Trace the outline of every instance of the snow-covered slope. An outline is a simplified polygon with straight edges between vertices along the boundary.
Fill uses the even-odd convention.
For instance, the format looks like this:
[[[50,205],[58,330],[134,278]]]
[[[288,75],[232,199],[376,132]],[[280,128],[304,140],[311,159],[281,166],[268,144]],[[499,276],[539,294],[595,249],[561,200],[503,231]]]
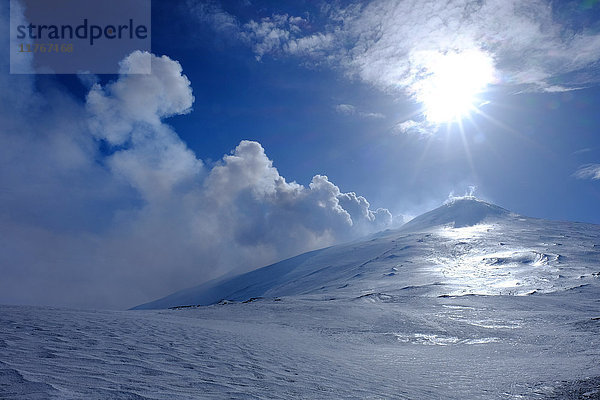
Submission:
[[[557,293],[534,296],[483,296],[439,297],[372,295],[359,298],[318,301],[293,297],[179,310],[116,311],[87,311],[0,306],[0,398],[4,400],[51,399],[70,400],[291,399],[398,399],[438,400],[597,399],[600,394],[600,294],[590,286]]]
[[[419,217],[401,229],[383,232],[365,240],[318,250],[236,277],[216,280],[143,306],[149,308],[203,304],[213,305],[169,310],[117,311],[84,311],[28,307],[0,306],[0,399],[92,399],[170,400],[175,399],[446,399],[450,400],[589,399],[600,399],[600,226],[525,218],[474,199],[462,199]],[[238,301],[214,304],[224,298]]]
[[[405,224],[402,228],[403,231],[420,231],[427,230],[442,225],[449,225],[456,228],[471,226],[486,221],[505,219],[516,216],[507,210],[492,204],[487,203],[470,196],[467,197],[457,198],[447,203],[436,209],[417,217]]]
[[[597,274],[600,270],[600,227],[594,225],[540,220],[519,216],[497,206],[472,198],[460,198],[414,219],[397,230],[383,232],[365,241],[358,241],[310,252],[236,277],[217,280],[178,292],[161,299],[136,307],[136,309],[153,309],[189,305],[210,305],[222,300],[243,301],[257,297],[306,296],[351,298],[372,293],[383,292],[393,295],[423,295],[432,296],[466,294],[518,294],[546,293],[598,282]]]

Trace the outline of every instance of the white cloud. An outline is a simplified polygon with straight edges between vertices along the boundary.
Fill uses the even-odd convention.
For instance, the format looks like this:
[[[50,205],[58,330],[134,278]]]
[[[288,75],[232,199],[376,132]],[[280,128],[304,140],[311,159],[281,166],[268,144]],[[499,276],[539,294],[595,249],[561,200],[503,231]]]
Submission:
[[[384,90],[393,92],[402,91],[413,96],[417,91],[417,83],[426,78],[430,67],[428,54],[458,53],[476,51],[489,55],[496,68],[496,84],[520,87],[519,90],[555,92],[580,88],[600,82],[599,74],[585,70],[593,65],[600,59],[600,35],[591,30],[574,30],[554,11],[558,5],[545,0],[520,1],[516,0],[453,0],[442,2],[435,0],[376,0],[365,4],[356,2],[346,6],[326,5],[321,7],[325,22],[318,31],[313,27],[307,29],[306,19],[276,14],[262,19],[241,24],[236,17],[217,7],[212,9],[205,7],[199,15],[200,21],[225,15],[230,25],[240,26],[235,34],[245,39],[259,59],[268,54],[290,54],[304,56],[313,64],[327,63]]]
[[[287,248],[286,252],[295,253],[298,245],[311,247],[328,244],[341,239],[349,239],[358,235],[375,231],[392,223],[391,216],[387,210],[372,211],[364,198],[358,197],[353,193],[344,193],[325,176],[316,175],[308,187],[293,182],[289,183],[278,172],[257,142],[242,141],[232,155],[223,157],[223,163],[214,167],[204,182],[203,199],[210,204],[215,204],[215,208],[211,207],[213,213],[222,213],[218,219],[233,227],[232,234],[244,243],[272,247]]]
[[[575,155],[580,154],[587,153],[595,150],[595,148],[584,148],[577,150],[572,153],[571,154],[571,155]]]
[[[234,16],[226,12],[218,3],[193,0],[188,0],[187,4],[191,14],[199,22],[228,37],[233,40],[242,42],[251,47],[257,60],[261,60],[264,55],[284,55],[305,56],[315,60],[322,57],[327,57],[327,52],[332,49],[335,44],[335,34],[328,32],[311,32],[309,28],[310,23],[306,18],[284,14],[275,13],[257,20],[252,19],[244,23]]]
[[[218,32],[235,36],[239,34],[240,30],[239,22],[235,17],[223,10],[219,4],[213,1],[206,1],[188,0],[186,4],[189,11],[198,21],[200,23],[208,26]]]
[[[600,164],[587,164],[582,166],[575,172],[574,176],[579,179],[583,179],[600,180]]]
[[[252,20],[244,25],[242,33],[247,40],[252,43],[253,49],[258,60],[268,53],[272,53],[282,48],[283,44],[290,40],[291,35],[299,29],[297,20],[286,15],[273,15],[273,17],[268,17],[264,18],[259,22]]]
[[[324,55],[323,51],[330,48],[334,42],[334,38],[332,34],[318,32],[314,34],[305,33],[304,27],[309,23],[305,18],[290,16],[287,14],[273,14],[273,16],[262,18],[259,22],[252,20],[243,25],[238,33],[241,39],[251,45],[258,61],[266,54],[276,55],[279,54],[288,54],[302,56],[309,56]]]
[[[466,102],[485,102],[485,91],[489,84],[505,86],[516,92],[563,92],[597,85],[600,81],[597,64],[600,59],[600,35],[593,29],[575,29],[571,27],[564,9],[558,11],[559,3],[546,0],[535,0],[524,2],[517,0],[453,0],[441,2],[437,0],[376,0],[368,3],[355,2],[345,6],[335,5],[322,6],[322,19],[327,21],[318,32],[312,31],[310,37],[321,35],[326,38],[323,43],[304,53],[287,53],[302,56],[301,62],[316,65],[326,64],[341,71],[352,79],[357,78],[386,92],[405,95],[425,105],[423,116],[434,121],[433,111],[427,88],[435,85],[437,58],[449,55],[478,54],[490,67],[489,81],[484,81],[478,91],[477,99],[465,98],[463,102],[457,97],[457,105]],[[438,126],[424,122],[410,127],[399,125],[400,131],[427,134],[435,132]],[[446,110],[449,98],[440,102]],[[277,49],[271,48],[273,54],[281,54]],[[380,116],[363,114],[363,118]],[[297,39],[283,39],[289,43]],[[270,51],[262,51],[261,58]]]
[[[286,14],[276,14],[243,23],[234,16],[217,7],[206,9],[198,17],[200,21],[226,18],[237,29],[227,31],[228,36],[250,47],[258,61],[269,55],[276,57],[289,55],[297,57],[301,64],[313,67],[326,65],[339,70],[350,79],[359,79],[385,92],[409,97],[423,106],[419,118],[427,121],[416,123],[406,121],[396,126],[395,132],[428,135],[436,132],[442,123],[453,121],[486,103],[486,92],[491,84],[510,88],[513,93],[530,92],[564,92],[596,85],[600,80],[596,65],[600,57],[600,35],[592,29],[575,29],[569,25],[568,8],[549,0],[535,0],[524,2],[517,0],[452,0],[441,2],[437,0],[375,0],[367,3],[356,1],[347,5],[321,3],[318,17],[297,17]],[[359,111],[342,104],[335,108],[339,113],[367,118],[385,118],[381,113]],[[457,69],[451,70],[444,65],[443,61],[456,60]],[[470,59],[477,59],[479,65],[472,65]],[[313,20],[323,21],[317,26]],[[456,86],[466,89],[457,91]]]
[[[103,88],[98,84],[93,85],[87,96],[87,107],[91,115],[90,128],[100,138],[108,140],[112,145],[120,145],[130,138],[136,127],[142,125],[156,127],[161,125],[161,119],[177,114],[184,114],[189,112],[194,100],[188,79],[183,75],[181,65],[165,56],[159,58],[148,53],[136,51],[122,61],[120,70],[121,78]],[[147,57],[151,57],[152,74],[128,74],[138,63],[146,63]]]
[[[394,132],[405,134],[413,132],[417,132],[421,129],[419,129],[420,125],[419,123],[413,120],[407,120],[401,123],[400,123],[395,126]]]
[[[352,116],[352,115],[368,119],[382,119],[386,116],[380,113],[368,112],[358,110],[356,106],[349,104],[338,104],[334,107],[336,112],[343,115]]]
[[[470,0],[455,0],[444,2],[430,0],[416,2],[408,1],[381,0],[372,2],[363,8],[337,11],[343,18],[345,35],[355,40],[347,56],[341,56],[340,61],[349,72],[386,90],[393,90],[398,87],[411,89],[412,85],[422,77],[423,69],[427,67],[427,60],[423,57],[427,52],[466,51],[474,49],[488,52],[494,59],[498,73],[499,83],[513,85],[526,85],[532,89],[552,88],[559,85],[549,83],[554,77],[588,67],[600,57],[600,35],[585,32],[579,33],[569,32],[556,21],[550,3],[540,0],[524,3],[514,0],[491,0],[483,2]],[[566,85],[583,83],[566,81],[560,83]]]
[[[382,119],[385,118],[385,115],[381,114],[383,113],[367,112],[359,112],[359,115],[364,118],[378,119]]]
[[[416,134],[425,136],[430,135],[435,132],[438,126],[426,120],[422,121],[417,121],[410,119],[397,124],[396,124],[392,130],[393,134]]]
[[[102,307],[122,307],[131,306],[232,271],[244,271],[315,248],[354,238],[389,226],[392,217],[386,209],[372,210],[366,199],[353,193],[344,193],[324,176],[316,175],[308,186],[285,181],[258,142],[244,141],[212,168],[207,168],[164,121],[168,116],[189,113],[194,99],[190,84],[179,63],[166,57],[136,52],[123,61],[121,74],[116,81],[105,84],[92,84],[85,105],[47,85],[42,93],[35,88],[35,76],[14,76],[0,73],[0,237],[0,263],[3,267],[0,283],[0,302]],[[126,74],[142,57],[151,57],[152,75]],[[7,23],[7,6],[0,6],[0,23]],[[0,70],[8,71],[8,60],[1,59]]]
[[[137,51],[127,57],[121,64],[121,74],[119,79],[103,87],[98,84],[93,85],[87,96],[86,106],[89,114],[90,130],[97,138],[103,139],[113,146],[127,145],[125,149],[117,151],[105,160],[115,175],[123,178],[146,197],[159,196],[170,193],[179,185],[198,178],[202,171],[202,164],[171,129],[162,123],[162,119],[173,115],[189,113],[194,100],[189,81],[182,73],[181,65],[165,56],[159,57]],[[151,56],[152,74],[128,74],[130,67]]]
[[[335,36],[330,33],[324,33],[318,32],[310,35],[293,38],[283,45],[283,51],[292,55],[300,55],[309,56],[315,58],[318,56],[325,57],[327,50],[331,49],[335,44]]]
[[[341,114],[350,115],[356,113],[356,107],[352,105],[348,104],[339,104],[335,106],[336,111]]]

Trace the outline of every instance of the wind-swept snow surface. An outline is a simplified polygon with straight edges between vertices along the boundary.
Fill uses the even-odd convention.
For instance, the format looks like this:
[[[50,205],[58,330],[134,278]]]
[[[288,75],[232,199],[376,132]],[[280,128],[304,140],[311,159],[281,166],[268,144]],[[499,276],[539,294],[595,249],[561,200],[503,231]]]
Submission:
[[[310,398],[411,399],[498,399],[597,398],[600,372],[600,320],[598,291],[587,286],[557,294],[530,296],[468,296],[447,298],[374,294],[347,300],[284,298],[179,310],[112,312],[92,312],[4,306],[0,308],[0,399],[288,399]],[[581,390],[590,397],[568,397]]]
[[[158,310],[97,312],[9,306],[0,306],[0,399],[273,399],[323,398],[420,399],[592,399],[600,398],[600,226],[529,219],[473,199],[464,199],[420,216],[400,230],[384,232],[368,239],[308,253],[238,277],[226,278],[178,293],[144,306],[154,308],[182,305],[213,304],[208,306]]]

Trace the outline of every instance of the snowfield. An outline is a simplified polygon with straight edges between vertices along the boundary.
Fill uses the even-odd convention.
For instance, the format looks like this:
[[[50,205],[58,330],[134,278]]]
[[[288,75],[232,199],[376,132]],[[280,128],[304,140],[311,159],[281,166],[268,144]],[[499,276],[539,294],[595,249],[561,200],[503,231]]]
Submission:
[[[0,306],[0,399],[325,399],[334,398],[385,399],[600,399],[600,226],[525,218],[474,199],[460,199],[417,218],[399,230],[382,232],[367,239],[308,253],[237,277],[221,279],[179,292],[129,311],[88,311],[12,306]]]

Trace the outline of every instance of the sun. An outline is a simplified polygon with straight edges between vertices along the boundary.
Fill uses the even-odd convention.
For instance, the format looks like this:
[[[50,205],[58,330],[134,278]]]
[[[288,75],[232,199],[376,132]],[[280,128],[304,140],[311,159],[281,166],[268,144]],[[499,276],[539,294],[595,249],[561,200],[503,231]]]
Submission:
[[[492,58],[487,54],[479,50],[469,50],[465,51],[441,53],[437,52],[422,54],[423,75],[416,85],[416,98],[424,107],[423,113],[428,121],[435,124],[458,122],[477,108],[478,104],[482,103],[482,99],[477,98],[495,78],[495,70]]]

